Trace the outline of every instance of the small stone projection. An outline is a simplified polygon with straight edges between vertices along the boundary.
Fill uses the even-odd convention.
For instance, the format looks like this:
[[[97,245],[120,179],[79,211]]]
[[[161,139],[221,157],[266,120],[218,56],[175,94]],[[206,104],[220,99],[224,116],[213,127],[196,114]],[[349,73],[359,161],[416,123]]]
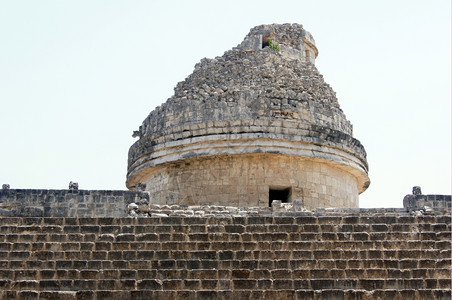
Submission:
[[[254,27],[241,44],[216,59],[203,59],[188,78],[176,86],[174,95],[149,115],[134,134],[138,139],[129,152],[127,183],[129,190],[82,190],[74,181],[64,190],[13,189],[5,183],[0,191],[0,299],[368,299],[451,299],[451,195],[424,195],[418,185],[403,200],[403,208],[358,208],[358,195],[370,185],[365,149],[352,135],[352,127],[340,108],[334,92],[314,66],[318,52],[313,37],[299,24],[274,24]]]

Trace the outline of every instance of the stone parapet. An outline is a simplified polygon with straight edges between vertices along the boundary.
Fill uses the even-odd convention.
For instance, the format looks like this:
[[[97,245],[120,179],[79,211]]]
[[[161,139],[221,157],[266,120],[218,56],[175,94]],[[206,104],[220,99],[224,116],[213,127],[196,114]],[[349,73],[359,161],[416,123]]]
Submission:
[[[152,203],[152,196],[149,192],[141,191],[113,190],[54,190],[32,189],[1,189],[0,194],[0,217],[77,217],[81,218],[90,217],[125,217],[131,215],[130,210],[135,210],[139,217],[244,217],[269,217],[286,216],[291,217],[310,216],[315,217],[345,215],[353,216],[398,215],[410,215],[410,211],[423,210],[427,206],[432,208],[426,215],[440,215],[450,213],[451,195],[407,195],[404,200],[404,208],[339,208],[335,207],[313,208],[307,209],[301,200],[295,200],[290,203],[281,203],[277,201],[270,206],[248,206],[208,205],[190,205],[182,204],[164,205]]]
[[[136,203],[149,200],[149,193],[138,191],[116,190],[78,190],[74,189],[68,190],[19,189],[2,189],[0,192],[0,216],[48,217],[123,217],[127,216],[127,206],[131,203]]]

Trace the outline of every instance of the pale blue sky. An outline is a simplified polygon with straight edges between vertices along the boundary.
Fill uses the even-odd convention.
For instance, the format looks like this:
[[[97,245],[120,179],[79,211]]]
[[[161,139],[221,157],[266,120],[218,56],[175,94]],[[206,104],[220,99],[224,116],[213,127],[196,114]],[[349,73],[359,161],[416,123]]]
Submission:
[[[69,181],[78,181],[81,189],[125,189],[125,181],[128,149],[135,140],[131,136],[150,111],[170,97],[177,82],[184,80],[202,58],[218,56],[240,43],[249,30],[256,25],[272,23],[300,23],[314,36],[319,50],[316,66],[336,92],[342,109],[354,126],[354,135],[366,147],[370,169],[371,187],[360,196],[360,207],[401,207],[403,196],[411,191],[411,186],[420,185],[425,193],[451,194],[451,6],[449,0],[319,1],[117,1],[0,1],[0,131],[0,183],[9,183],[12,188],[67,188]]]

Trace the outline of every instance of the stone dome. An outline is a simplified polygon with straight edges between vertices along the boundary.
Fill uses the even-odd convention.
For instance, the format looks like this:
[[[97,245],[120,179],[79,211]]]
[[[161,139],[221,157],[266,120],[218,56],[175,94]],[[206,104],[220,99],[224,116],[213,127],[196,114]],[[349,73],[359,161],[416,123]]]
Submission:
[[[202,59],[190,76],[176,85],[174,95],[148,115],[134,135],[140,139],[130,147],[126,187],[133,190],[138,183],[146,183],[146,190],[151,191],[151,202],[162,204],[208,204],[246,206],[267,206],[273,200],[291,201],[299,200],[307,207],[358,207],[358,195],[368,187],[369,183],[366,153],[360,142],[352,137],[352,126],[341,110],[334,91],[325,81],[314,65],[318,52],[313,37],[299,24],[274,24],[254,27],[240,45],[213,59]]]

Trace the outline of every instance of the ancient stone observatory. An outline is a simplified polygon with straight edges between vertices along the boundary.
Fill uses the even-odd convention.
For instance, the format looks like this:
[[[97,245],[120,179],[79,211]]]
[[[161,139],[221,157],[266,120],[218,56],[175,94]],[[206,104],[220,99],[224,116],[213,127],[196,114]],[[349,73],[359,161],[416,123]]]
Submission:
[[[128,189],[134,189],[137,183],[144,183],[151,196],[151,202],[158,204],[185,204],[190,205],[207,204],[241,206],[268,206],[274,199],[284,202],[301,201],[306,208],[323,207],[358,207],[358,195],[366,189],[370,183],[365,151],[360,142],[352,137],[352,126],[341,110],[334,91],[325,81],[314,65],[318,52],[313,38],[301,25],[293,24],[278,25],[264,25],[253,28],[240,45],[214,59],[203,59],[195,67],[194,72],[176,86],[174,95],[148,115],[134,135],[140,138],[129,150],[127,185]]]

